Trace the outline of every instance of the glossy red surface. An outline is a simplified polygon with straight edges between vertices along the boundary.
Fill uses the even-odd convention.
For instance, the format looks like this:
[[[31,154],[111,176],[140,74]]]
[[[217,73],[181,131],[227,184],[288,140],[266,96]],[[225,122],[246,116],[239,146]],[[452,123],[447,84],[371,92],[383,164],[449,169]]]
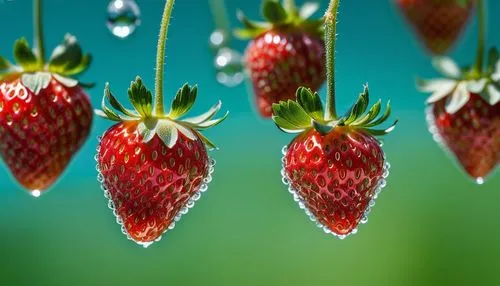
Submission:
[[[81,87],[68,88],[62,85],[53,78],[48,87],[36,95],[28,89],[18,79],[13,81],[0,83],[0,153],[3,159],[19,183],[29,190],[37,194],[51,186],[58,178],[65,169],[72,157],[79,149],[88,137],[91,126],[93,114],[89,99]]]
[[[318,221],[337,235],[346,235],[351,233],[358,225],[370,202],[374,197],[378,183],[382,179],[385,162],[384,154],[377,140],[365,133],[353,131],[345,127],[338,127],[327,135],[322,135],[314,129],[298,136],[289,146],[285,159],[285,170],[293,188],[304,202],[311,213],[316,217]]]
[[[314,91],[318,90],[324,82],[326,78],[325,61],[325,49],[323,39],[300,32],[288,33],[283,33],[276,31],[268,31],[251,42],[248,47],[245,55],[246,65],[249,70],[258,110],[263,117],[271,117],[272,113],[272,104],[281,101],[295,98],[296,90],[301,86],[310,88]]]
[[[164,233],[191,197],[197,193],[204,178],[208,176],[209,164],[209,159],[204,143],[200,140],[192,141],[179,132],[179,138],[173,148],[168,148],[157,135],[148,143],[143,143],[135,122],[116,124],[105,133],[101,141],[98,156],[98,161],[104,180],[103,184],[109,192],[114,203],[118,216],[122,219],[124,227],[133,240],[144,243],[154,241]]]

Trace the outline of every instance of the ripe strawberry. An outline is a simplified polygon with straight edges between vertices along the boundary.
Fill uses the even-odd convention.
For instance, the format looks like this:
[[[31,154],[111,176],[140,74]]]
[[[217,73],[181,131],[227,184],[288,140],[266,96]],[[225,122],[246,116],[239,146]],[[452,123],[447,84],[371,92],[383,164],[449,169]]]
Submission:
[[[439,55],[445,54],[455,43],[468,23],[471,17],[474,6],[474,0],[396,0],[397,5],[409,23],[410,23],[429,51],[434,54]]]
[[[307,19],[318,9],[317,4],[306,3],[299,12],[293,3],[284,7],[277,1],[264,0],[263,13],[268,23],[257,23],[249,21],[241,12],[238,16],[246,28],[237,30],[237,35],[245,39],[253,39],[246,48],[245,61],[253,87],[257,106],[260,113],[263,117],[272,117],[272,104],[284,100],[292,99],[298,87],[304,86],[317,91],[325,81],[325,47],[322,37],[321,25],[323,24],[323,20],[311,20]]]
[[[204,114],[189,119],[179,120],[193,107],[197,94],[197,87],[190,87],[186,84],[178,92],[172,102],[170,112],[165,114],[163,106],[163,74],[165,42],[174,1],[166,1],[158,48],[155,103],[153,112],[153,96],[138,76],[127,91],[134,110],[125,109],[112,94],[107,84],[101,110],[95,112],[101,117],[119,122],[105,133],[98,148],[97,160],[98,178],[109,201],[109,205],[117,218],[117,222],[122,225],[122,231],[128,238],[145,247],[160,239],[163,233],[173,228],[175,224],[194,204],[211,180],[214,162],[208,158],[207,147],[216,148],[200,131],[221,123],[227,116],[217,119],[213,119],[222,106],[220,102]],[[113,109],[106,107],[107,100]]]
[[[24,38],[16,41],[14,48],[14,57],[18,65],[14,65],[0,56],[0,154],[18,182],[36,198],[59,178],[74,155],[80,148],[88,137],[93,117],[90,101],[83,89],[83,85],[71,77],[83,73],[90,64],[91,56],[83,53],[81,48],[75,37],[68,34],[61,45],[57,46],[54,50],[49,61],[45,62],[43,39],[41,29],[41,1],[35,1],[37,25],[37,37],[38,47],[34,53]]]
[[[301,88],[297,91],[297,101],[282,102],[273,106],[274,120],[281,130],[291,133],[301,132],[285,149],[282,174],[285,183],[289,184],[291,193],[310,217],[326,232],[331,233],[341,238],[355,232],[360,222],[364,224],[378,194],[385,185],[389,167],[379,141],[373,136],[383,135],[391,131],[393,127],[382,131],[371,128],[385,121],[390,113],[389,105],[386,113],[380,118],[376,119],[380,111],[380,101],[373,106],[368,113],[364,114],[368,106],[368,90],[367,86],[356,104],[348,115],[338,120],[326,120],[319,96],[309,89]]]
[[[484,183],[485,178],[496,168],[500,161],[500,58],[495,48],[490,51],[488,67],[487,71],[479,71],[476,66],[470,70],[461,68],[449,58],[441,58],[435,59],[434,63],[439,72],[446,77],[427,81],[420,80],[418,84],[421,91],[433,93],[427,101],[430,105],[427,112],[427,117],[429,128],[435,139],[446,150],[451,152],[457,159],[459,163],[468,174],[480,184]]]
[[[20,184],[37,195],[54,183],[64,170],[73,156],[83,144],[88,136],[92,120],[92,111],[88,97],[80,86],[66,87],[48,74],[51,78],[47,87],[36,94],[23,84],[21,79],[0,83],[0,154]]]
[[[500,104],[490,105],[479,94],[470,94],[470,99],[460,110],[452,114],[446,113],[446,99],[442,99],[435,103],[428,114],[431,126],[435,126],[435,130],[438,137],[456,157],[467,173],[481,183],[484,179],[497,165],[500,161]]]

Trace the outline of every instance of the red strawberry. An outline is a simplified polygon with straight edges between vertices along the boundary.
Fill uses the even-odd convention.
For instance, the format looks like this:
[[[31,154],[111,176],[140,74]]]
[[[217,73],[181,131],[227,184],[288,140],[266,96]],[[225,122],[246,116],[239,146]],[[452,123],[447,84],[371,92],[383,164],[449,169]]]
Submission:
[[[190,87],[186,84],[178,92],[172,102],[170,112],[165,113],[163,105],[163,70],[165,54],[165,42],[174,1],[166,1],[163,17],[157,55],[155,104],[153,112],[153,96],[138,76],[127,91],[134,110],[126,109],[111,93],[107,84],[101,109],[95,112],[100,116],[119,122],[105,133],[98,148],[97,160],[98,178],[109,201],[109,205],[117,218],[117,222],[122,225],[122,231],[128,238],[145,247],[160,239],[162,234],[173,227],[180,218],[194,203],[207,188],[215,162],[209,159],[206,149],[215,147],[200,131],[216,125],[223,121],[227,116],[217,119],[213,119],[222,106],[220,102],[204,114],[188,119],[180,120],[192,107],[197,97],[197,87]],[[106,99],[113,108],[106,107]]]
[[[377,195],[386,184],[385,179],[388,175],[389,164],[387,163],[379,142],[373,135],[383,135],[391,131],[393,127],[386,130],[373,130],[372,127],[384,122],[389,116],[390,109],[380,118],[376,119],[380,111],[380,101],[373,106],[368,113],[364,114],[368,106],[368,89],[366,89],[348,115],[337,120],[326,120],[319,96],[308,89],[300,88],[297,92],[297,101],[282,102],[273,106],[274,120],[280,129],[288,133],[301,132],[284,151],[283,169],[282,174],[285,183],[289,184],[290,191],[309,216],[327,233],[332,233],[341,238],[355,232],[360,222],[364,223]]]
[[[388,175],[388,166],[385,162],[385,157],[378,141],[367,133],[351,129],[347,127],[338,127],[324,135],[313,129],[307,131],[295,138],[289,146],[284,159],[284,168],[285,178],[290,180],[290,185],[301,203],[305,205],[310,213],[326,231],[342,236],[352,233],[361,221],[365,222],[370,208],[370,202],[376,198],[377,194],[385,184],[384,178]]]
[[[0,84],[0,154],[18,181],[35,195],[51,186],[62,173],[73,156],[83,144],[88,136],[92,120],[92,111],[88,97],[80,86],[70,87],[65,86],[52,77],[47,87],[36,94],[22,84],[20,78]]]
[[[112,201],[117,214],[131,238],[136,241],[145,244],[156,240],[164,231],[173,226],[180,215],[183,208],[187,211],[186,206],[193,204],[200,191],[206,190],[206,183],[209,179],[211,167],[205,146],[200,138],[193,140],[180,133],[178,139],[172,147],[167,147],[157,135],[150,142],[144,143],[142,137],[138,131],[138,122],[125,122],[116,125],[106,132],[101,141],[98,161],[103,179],[103,183]]]
[[[30,191],[32,195],[37,197],[59,178],[74,155],[80,148],[88,137],[93,117],[89,98],[82,89],[82,85],[72,77],[82,73],[88,68],[92,57],[88,54],[83,54],[81,47],[74,36],[66,35],[62,44],[55,48],[48,62],[46,62],[41,27],[41,1],[35,1],[36,36],[38,45],[35,53],[24,38],[16,41],[14,48],[14,57],[18,65],[14,65],[0,56],[0,154],[18,182]]]
[[[437,55],[445,54],[455,43],[468,23],[473,11],[474,4],[474,0],[396,0],[397,5],[401,11],[430,52]]]
[[[299,13],[294,4],[285,7],[274,1],[264,0],[263,13],[268,23],[255,23],[248,20],[240,13],[239,18],[246,27],[236,31],[241,38],[253,39],[248,45],[245,56],[245,60],[251,79],[259,112],[264,117],[272,117],[272,104],[284,100],[292,99],[298,87],[304,86],[317,91],[325,81],[325,47],[322,37],[322,20],[307,20],[316,10],[318,5],[310,4],[305,4]]]
[[[467,173],[472,177],[476,179],[478,183],[484,182],[484,178],[495,168],[500,161],[500,104],[490,105],[479,94],[470,94],[470,99],[462,108],[455,113],[451,114],[446,111],[446,99],[442,99],[434,104],[428,113],[428,117],[431,129],[437,135],[436,139],[442,143],[454,154]]]
[[[486,177],[496,168],[500,161],[500,55],[495,47],[489,51],[487,69],[483,67],[482,53],[478,53],[478,61],[473,67],[461,68],[450,58],[442,57],[434,59],[434,65],[444,77],[431,80],[418,80],[418,86],[421,91],[432,93],[427,101],[430,106],[427,111],[427,119],[429,128],[435,139],[446,150],[453,154],[469,176],[476,180],[478,184],[484,183]]]

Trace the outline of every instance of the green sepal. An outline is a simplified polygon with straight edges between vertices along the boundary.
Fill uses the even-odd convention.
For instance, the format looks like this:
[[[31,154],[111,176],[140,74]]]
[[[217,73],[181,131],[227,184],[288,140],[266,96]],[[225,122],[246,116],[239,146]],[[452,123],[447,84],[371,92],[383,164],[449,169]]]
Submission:
[[[262,16],[269,22],[273,24],[281,24],[288,20],[288,14],[287,12],[281,3],[277,0],[264,0],[263,4],[262,5]]]
[[[324,111],[322,103],[320,98],[318,94],[310,89],[309,88],[299,87],[296,93],[297,102],[304,110],[309,116],[315,120],[320,122],[324,120]]]
[[[226,112],[223,116],[223,117],[217,119],[209,120],[202,122],[196,125],[196,129],[198,130],[202,130],[214,127],[221,123],[222,122],[228,117],[229,113],[230,112]]]
[[[128,92],[129,99],[131,103],[142,118],[146,118],[151,117],[153,110],[153,97],[151,92],[144,84],[141,78],[138,75],[135,80],[136,81],[131,82]]]
[[[3,57],[0,56],[0,72],[6,71],[11,69],[12,65],[8,60]]]
[[[200,124],[206,121],[210,120],[220,111],[222,104],[222,103],[219,99],[218,103],[213,106],[206,112],[200,115],[193,117],[184,119],[183,122],[185,122],[189,124],[194,124],[192,125]]]
[[[211,150],[218,149],[216,145],[210,140],[205,136],[199,132],[196,132],[198,137],[200,138],[210,151]]]
[[[369,93],[368,86],[365,86],[363,91],[359,96],[357,101],[353,107],[350,110],[349,114],[342,120],[342,124],[345,125],[349,125],[355,121],[355,120],[359,119],[366,110],[368,106],[369,100]]]
[[[254,38],[265,32],[271,28],[272,28],[272,25],[266,22],[251,21],[246,17],[242,11],[238,10],[237,12],[237,16],[240,22],[243,24],[244,28],[234,29],[234,35],[241,39],[249,39]]]
[[[48,87],[52,78],[52,74],[45,72],[38,72],[34,73],[24,73],[21,77],[21,81],[23,85],[36,95],[38,95],[40,92]]]
[[[197,95],[197,86],[191,87],[187,84],[179,89],[173,101],[172,102],[170,111],[168,115],[169,118],[176,119],[184,115],[191,109],[195,102]]]
[[[500,59],[500,55],[498,49],[495,47],[491,47],[488,53],[488,68],[487,70],[490,75],[496,71],[496,66],[498,62]]]
[[[379,130],[379,129],[361,128],[361,129],[370,134],[374,136],[383,136],[388,134],[394,130],[398,122],[398,120],[394,120],[396,121],[389,127],[385,129]]]
[[[82,49],[75,36],[70,34],[66,34],[64,38],[63,43],[56,47],[53,52],[49,61],[48,66],[49,71],[60,74],[68,76],[69,75],[75,75],[81,73],[86,70],[89,66],[91,61],[91,55],[87,54],[84,55]]]
[[[32,72],[40,69],[40,63],[33,51],[31,49],[26,39],[22,38],[15,42],[14,47],[14,58],[19,65],[23,68],[25,72]]]
[[[272,108],[273,112],[272,118],[278,127],[285,132],[290,133],[296,133],[301,132],[311,127],[312,127],[312,119],[304,109],[296,102],[292,100],[282,101],[277,104],[273,104]]]
[[[307,2],[303,4],[299,11],[299,14],[300,18],[304,19],[308,19],[317,12],[319,8],[319,4],[315,2]]]

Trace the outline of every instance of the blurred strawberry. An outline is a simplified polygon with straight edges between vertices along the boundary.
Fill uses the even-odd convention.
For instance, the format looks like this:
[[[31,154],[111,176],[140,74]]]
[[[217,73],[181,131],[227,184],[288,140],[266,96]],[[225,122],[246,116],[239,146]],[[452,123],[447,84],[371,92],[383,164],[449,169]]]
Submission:
[[[55,48],[49,61],[45,62],[43,39],[38,29],[38,46],[35,53],[29,46],[25,39],[17,40],[14,47],[14,57],[18,65],[14,65],[0,56],[0,154],[16,179],[24,187],[34,196],[38,196],[55,182],[61,175],[75,154],[80,148],[88,137],[92,121],[92,111],[89,99],[83,89],[84,85],[72,77],[80,74],[87,70],[91,60],[91,56],[83,53],[79,44],[74,36],[66,35],[63,43]],[[38,13],[41,13],[40,2],[36,1]]]
[[[243,39],[252,39],[246,50],[245,57],[246,65],[249,71],[255,95],[256,104],[260,114],[264,117],[272,117],[272,104],[283,100],[292,99],[298,87],[304,86],[317,91],[325,81],[325,49],[323,40],[322,19],[314,20],[308,19],[318,10],[318,4],[305,3],[299,11],[292,1],[286,1],[282,6],[278,1],[264,0],[262,9],[262,13],[267,22],[257,22],[249,21],[240,11],[238,15],[245,28],[236,30],[236,35]]]
[[[431,132],[435,134],[435,139],[447,150],[451,151],[467,173],[479,183],[483,183],[485,178],[496,168],[500,161],[500,62],[497,51],[493,49],[490,53],[490,60],[488,72],[483,75],[468,71],[464,72],[449,58],[440,58],[435,60],[435,64],[439,71],[448,78],[445,78],[419,82],[419,86],[422,91],[434,93],[427,101],[431,105],[427,115]]]
[[[468,23],[473,13],[474,3],[475,0],[395,0],[398,7],[407,20],[412,26],[419,37],[430,52],[436,55],[441,55],[446,54],[455,43]]]

